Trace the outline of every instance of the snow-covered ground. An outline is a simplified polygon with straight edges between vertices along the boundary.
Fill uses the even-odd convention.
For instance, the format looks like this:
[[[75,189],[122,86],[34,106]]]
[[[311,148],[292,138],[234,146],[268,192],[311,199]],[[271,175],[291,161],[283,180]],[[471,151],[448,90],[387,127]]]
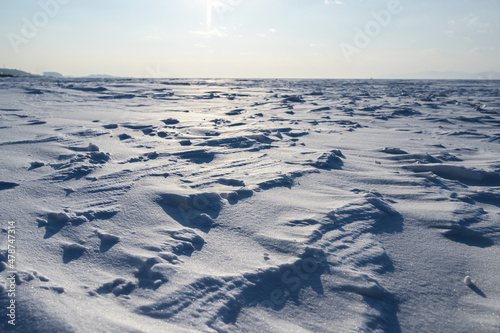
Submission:
[[[500,332],[500,81],[278,80],[53,80],[9,78],[0,80],[0,329],[23,332]],[[9,297],[11,269],[8,254],[9,220],[15,227],[16,298]],[[8,323],[9,300],[16,300],[16,327]]]

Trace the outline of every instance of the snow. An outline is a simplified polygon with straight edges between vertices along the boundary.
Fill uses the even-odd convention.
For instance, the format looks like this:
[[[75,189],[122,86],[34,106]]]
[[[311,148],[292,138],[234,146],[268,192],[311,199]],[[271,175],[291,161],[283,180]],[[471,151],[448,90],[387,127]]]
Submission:
[[[306,80],[234,80],[68,79],[1,78],[0,83],[0,305],[0,331],[11,329],[6,312],[9,301],[8,221],[16,222],[16,332],[406,332],[421,331],[498,332],[500,328],[500,133],[500,83],[492,81]]]

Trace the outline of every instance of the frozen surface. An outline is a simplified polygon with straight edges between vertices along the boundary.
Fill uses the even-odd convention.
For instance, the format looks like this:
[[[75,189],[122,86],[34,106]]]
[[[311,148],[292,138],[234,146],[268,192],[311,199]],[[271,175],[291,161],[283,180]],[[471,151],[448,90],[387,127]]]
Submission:
[[[491,332],[500,331],[500,85],[499,81],[185,80],[70,80],[0,79],[0,275],[1,331],[12,328],[7,322],[7,221],[16,220],[17,252],[17,332]]]

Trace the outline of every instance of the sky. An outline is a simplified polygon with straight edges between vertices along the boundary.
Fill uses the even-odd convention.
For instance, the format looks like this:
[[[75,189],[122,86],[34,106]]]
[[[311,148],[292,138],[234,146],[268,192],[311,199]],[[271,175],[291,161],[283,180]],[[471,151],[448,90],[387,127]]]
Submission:
[[[35,0],[4,1],[0,1],[0,67],[21,69],[36,74],[53,71],[75,76],[98,74],[133,77],[238,78],[354,78],[391,77],[426,71],[456,71],[471,72],[500,71],[500,1],[495,0]]]

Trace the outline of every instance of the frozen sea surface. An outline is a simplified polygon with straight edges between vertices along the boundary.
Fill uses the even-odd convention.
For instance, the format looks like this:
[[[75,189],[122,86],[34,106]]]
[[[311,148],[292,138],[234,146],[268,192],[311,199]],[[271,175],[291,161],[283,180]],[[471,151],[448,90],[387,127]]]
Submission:
[[[500,332],[500,81],[276,80],[53,80],[0,78],[0,331],[31,332]],[[15,225],[16,327],[8,323],[10,261],[8,249],[9,220]]]

